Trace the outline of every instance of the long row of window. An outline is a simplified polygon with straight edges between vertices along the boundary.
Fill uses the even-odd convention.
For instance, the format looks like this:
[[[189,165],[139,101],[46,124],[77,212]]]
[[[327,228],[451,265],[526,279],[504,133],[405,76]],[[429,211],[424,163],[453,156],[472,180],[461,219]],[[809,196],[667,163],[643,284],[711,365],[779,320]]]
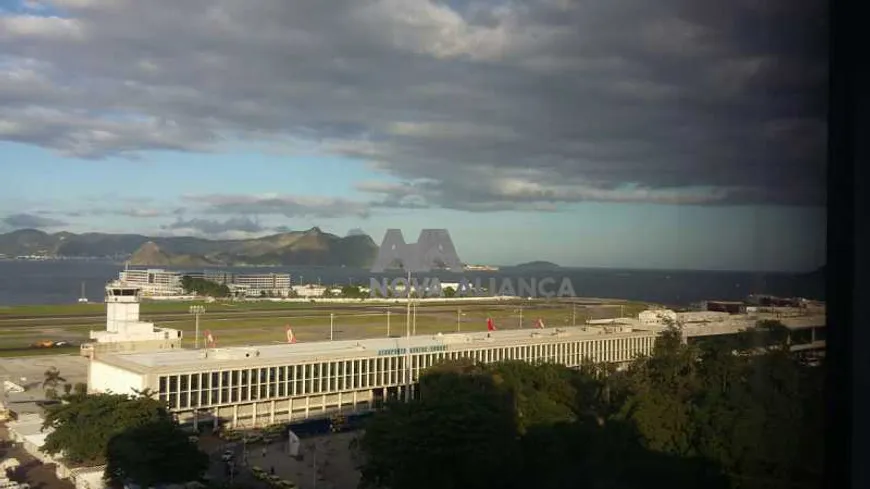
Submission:
[[[199,373],[159,376],[158,383],[159,398],[175,409],[189,409],[303,396],[388,387],[405,383],[409,374],[405,355],[363,359],[341,360],[270,367],[213,371]],[[460,350],[409,355],[411,379],[416,380],[422,370],[444,360],[469,359],[487,363],[505,360],[518,360],[534,362],[553,362],[575,367],[585,360],[597,362],[616,362],[629,361],[637,355],[650,352],[654,342],[654,336],[601,339],[559,343]]]

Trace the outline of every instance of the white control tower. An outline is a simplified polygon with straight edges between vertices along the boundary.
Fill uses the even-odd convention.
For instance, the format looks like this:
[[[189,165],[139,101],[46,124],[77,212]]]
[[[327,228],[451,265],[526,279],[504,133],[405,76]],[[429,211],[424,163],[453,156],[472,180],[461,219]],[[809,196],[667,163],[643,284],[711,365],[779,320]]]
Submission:
[[[147,323],[139,322],[139,315],[141,295],[141,290],[133,287],[106,287],[106,295],[105,300],[107,313],[106,332],[115,333],[121,336],[126,336],[129,327],[130,332],[145,329],[152,330],[154,325]],[[142,326],[150,326],[150,328],[142,328]]]
[[[115,284],[107,285],[105,298],[106,306],[106,329],[102,331],[90,331],[90,338],[95,342],[81,347],[83,355],[91,356],[94,350],[111,351],[130,351],[171,348],[179,348],[183,334],[181,330],[157,327],[154,323],[140,321],[141,288]]]

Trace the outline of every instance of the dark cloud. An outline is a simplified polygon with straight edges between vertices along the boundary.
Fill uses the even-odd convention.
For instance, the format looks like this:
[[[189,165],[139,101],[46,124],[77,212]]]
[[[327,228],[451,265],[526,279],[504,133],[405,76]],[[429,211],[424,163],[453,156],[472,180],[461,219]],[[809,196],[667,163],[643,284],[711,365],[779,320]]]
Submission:
[[[554,0],[432,3],[423,0],[185,1],[54,0],[66,19],[0,15],[0,139],[36,144],[80,157],[131,156],[143,150],[219,151],[224,140],[278,141],[362,159],[405,184],[377,191],[380,206],[441,206],[481,211],[512,208],[553,209],[562,203],[585,201],[720,204],[769,203],[803,205],[824,203],[827,2],[819,0],[700,2],[689,0],[581,2]],[[297,216],[310,206],[274,201],[234,205]]]
[[[153,218],[166,216],[172,214],[168,211],[154,208],[143,208],[138,207],[134,208],[112,209],[93,209],[81,212],[81,214],[86,214],[98,216],[105,215],[111,215],[136,218]]]
[[[234,217],[223,221],[197,218],[188,220],[178,220],[170,224],[160,227],[164,230],[171,231],[194,231],[201,234],[210,235],[221,235],[230,232],[255,233],[261,233],[270,229],[259,224],[259,222],[247,217]]]
[[[22,213],[7,216],[1,219],[0,222],[6,227],[13,229],[40,229],[61,227],[69,224],[57,219],[31,214]]]
[[[214,214],[281,215],[287,217],[304,217],[333,218],[349,216],[364,217],[369,216],[369,209],[366,203],[352,201],[344,199],[325,197],[267,196],[227,195],[199,195],[197,196],[186,196],[185,200],[202,206],[200,210],[206,213]]]

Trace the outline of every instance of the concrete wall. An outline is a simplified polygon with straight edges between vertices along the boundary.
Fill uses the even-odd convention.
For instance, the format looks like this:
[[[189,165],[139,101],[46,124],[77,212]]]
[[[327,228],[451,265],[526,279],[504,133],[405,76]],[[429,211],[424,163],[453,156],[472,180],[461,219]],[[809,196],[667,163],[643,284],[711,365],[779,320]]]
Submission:
[[[181,349],[181,338],[172,338],[168,340],[157,340],[116,342],[104,343],[91,343],[82,345],[82,356],[90,357],[102,353],[124,353],[141,352],[170,349]]]
[[[133,372],[100,362],[98,359],[94,359],[89,363],[88,374],[88,388],[89,392],[112,392],[118,394],[133,394],[133,389],[143,390],[146,386],[146,379],[144,375]]]
[[[666,310],[647,310],[639,313],[638,318],[641,324],[652,324],[659,325],[664,324],[669,321],[675,323],[677,320],[677,314],[671,310]]]
[[[281,423],[322,418],[338,414],[349,414],[370,411],[373,407],[374,389],[359,390],[361,391],[318,395],[239,404],[212,408],[207,412],[196,413],[192,411],[178,413],[178,421],[182,423],[191,423],[195,426],[212,426],[219,421],[231,429],[263,427]]]
[[[76,489],[104,489],[108,486],[103,478],[105,466],[100,466],[98,467],[91,467],[72,470],[69,479],[75,485]]]
[[[708,311],[696,311],[694,312],[685,312],[677,313],[677,318],[679,322],[687,323],[702,322],[712,322],[727,321],[730,315],[728,312]]]

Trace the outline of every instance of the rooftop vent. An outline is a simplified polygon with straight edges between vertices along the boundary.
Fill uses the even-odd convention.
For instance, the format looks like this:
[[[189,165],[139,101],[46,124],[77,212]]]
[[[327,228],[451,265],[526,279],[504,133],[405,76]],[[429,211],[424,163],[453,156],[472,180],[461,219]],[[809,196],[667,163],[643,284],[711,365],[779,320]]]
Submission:
[[[255,358],[260,356],[260,350],[253,348],[239,348],[235,349],[220,349],[212,350],[208,353],[214,358],[224,360],[229,360],[251,358]]]

